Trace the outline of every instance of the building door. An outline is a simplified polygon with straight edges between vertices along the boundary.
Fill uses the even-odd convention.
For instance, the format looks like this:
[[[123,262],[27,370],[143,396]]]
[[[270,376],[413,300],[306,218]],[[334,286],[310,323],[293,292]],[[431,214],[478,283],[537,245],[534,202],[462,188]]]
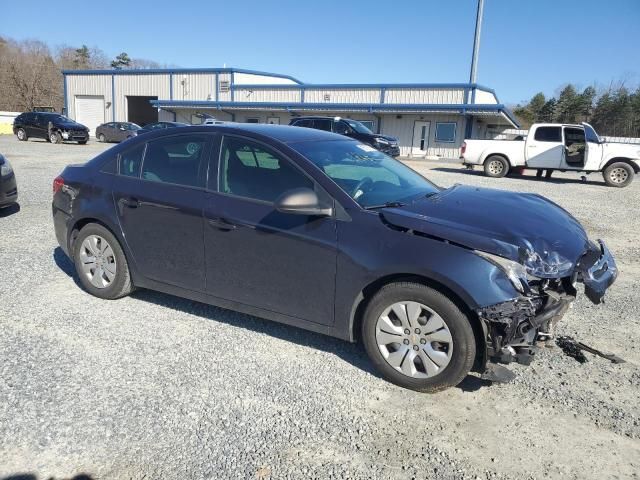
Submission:
[[[104,96],[90,96],[78,95],[75,99],[75,120],[89,128],[89,132],[91,136],[95,136],[95,130],[100,124],[104,123]]]
[[[412,155],[426,155],[428,146],[429,138],[430,126],[430,122],[420,121],[416,121],[414,124],[413,140],[412,145]]]
[[[267,117],[267,124],[272,124],[279,125],[280,123],[280,118],[278,117]]]

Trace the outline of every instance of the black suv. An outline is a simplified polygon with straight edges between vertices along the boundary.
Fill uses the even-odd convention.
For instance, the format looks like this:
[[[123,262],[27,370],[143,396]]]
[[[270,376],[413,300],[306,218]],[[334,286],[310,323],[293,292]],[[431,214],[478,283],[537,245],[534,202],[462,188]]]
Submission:
[[[86,144],[89,139],[89,129],[85,126],[61,114],[49,112],[27,112],[19,115],[14,119],[13,128],[14,133],[20,141],[26,141],[31,137],[38,138],[42,138],[52,143],[61,143],[64,141],[76,141],[80,144]]]
[[[355,120],[338,117],[328,117],[310,116],[308,117],[299,117],[292,119],[289,125],[294,126],[312,128],[340,134],[361,141],[390,156],[395,157],[400,156],[400,151],[397,138],[373,133],[371,130],[361,123]]]

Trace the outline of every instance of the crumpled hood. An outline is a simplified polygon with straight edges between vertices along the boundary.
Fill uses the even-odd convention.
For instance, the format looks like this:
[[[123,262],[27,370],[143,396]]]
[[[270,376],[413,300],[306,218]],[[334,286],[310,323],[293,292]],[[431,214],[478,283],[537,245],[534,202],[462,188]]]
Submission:
[[[564,209],[538,194],[520,193],[459,185],[455,185],[434,195],[421,199],[403,207],[384,209],[380,214],[386,222],[397,227],[409,229],[423,234],[510,259],[522,263],[534,257],[550,267],[548,276],[564,276],[574,269],[575,265],[590,247],[587,235],[580,223]]]
[[[376,138],[381,138],[393,143],[397,143],[398,141],[399,140],[395,137],[389,136],[388,135],[374,134],[373,137]]]
[[[87,127],[79,123],[72,121],[67,121],[63,122],[57,122],[53,125],[59,128],[68,129],[81,130],[85,130],[88,128]]]

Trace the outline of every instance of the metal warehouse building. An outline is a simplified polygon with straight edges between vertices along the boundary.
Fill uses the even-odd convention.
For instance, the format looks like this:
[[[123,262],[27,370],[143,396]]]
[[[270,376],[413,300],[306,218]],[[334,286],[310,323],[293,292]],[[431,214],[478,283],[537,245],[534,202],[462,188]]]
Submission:
[[[100,123],[115,121],[127,121],[144,124],[160,120],[199,124],[208,115],[224,121],[287,124],[294,116],[307,115],[339,116],[362,121],[375,132],[398,137],[402,155],[409,157],[457,157],[463,138],[491,138],[508,128],[519,127],[514,116],[498,99],[494,91],[481,85],[464,83],[444,84],[306,84],[290,76],[231,68],[204,68],[198,69],[89,70],[63,71],[65,111],[68,116],[88,126],[93,132]]]

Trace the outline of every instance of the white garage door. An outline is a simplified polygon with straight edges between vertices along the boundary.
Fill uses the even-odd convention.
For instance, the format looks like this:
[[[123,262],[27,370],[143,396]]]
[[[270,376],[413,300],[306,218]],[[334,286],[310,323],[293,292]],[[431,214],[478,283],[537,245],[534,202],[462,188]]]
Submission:
[[[88,127],[90,131],[90,135],[95,136],[95,128],[104,122],[104,96],[76,96],[75,101],[75,120],[80,123]]]

